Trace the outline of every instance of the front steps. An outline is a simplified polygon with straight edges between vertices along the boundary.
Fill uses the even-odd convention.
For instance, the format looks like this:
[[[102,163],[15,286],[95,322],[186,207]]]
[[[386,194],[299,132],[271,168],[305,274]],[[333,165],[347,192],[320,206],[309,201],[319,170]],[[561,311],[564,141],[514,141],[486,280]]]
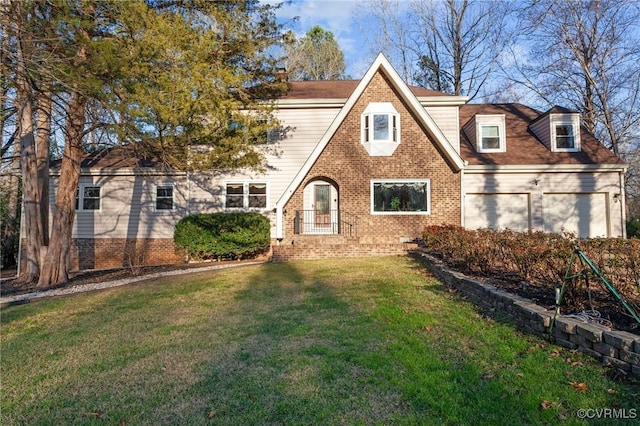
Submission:
[[[379,239],[375,240],[359,237],[348,237],[340,235],[297,235],[293,238],[272,244],[272,259],[277,262],[308,259],[326,259],[344,257],[370,257],[405,254],[409,250],[417,248],[417,244],[412,242],[402,242],[398,240],[391,242]]]

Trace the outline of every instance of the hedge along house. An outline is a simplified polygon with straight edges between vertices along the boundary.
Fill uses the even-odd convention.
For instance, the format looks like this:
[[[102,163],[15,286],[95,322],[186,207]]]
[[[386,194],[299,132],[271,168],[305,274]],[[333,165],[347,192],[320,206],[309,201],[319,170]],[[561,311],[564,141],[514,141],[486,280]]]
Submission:
[[[286,131],[274,131],[271,140],[261,148],[267,153],[268,169],[262,173],[248,171],[191,173],[162,169],[152,160],[119,158],[116,150],[90,157],[83,161],[73,238],[75,246],[74,267],[85,269],[183,261],[181,255],[174,250],[172,237],[176,222],[187,214],[229,211],[253,211],[265,214],[272,222],[273,257],[277,260],[400,253],[430,225],[452,224],[473,228],[485,227],[574,232],[581,237],[624,236],[624,164],[580,126],[578,113],[557,107],[543,113],[519,104],[495,105],[466,104],[469,99],[406,85],[383,55],[378,56],[361,81],[320,81],[290,82],[287,94],[277,100],[277,115]]]

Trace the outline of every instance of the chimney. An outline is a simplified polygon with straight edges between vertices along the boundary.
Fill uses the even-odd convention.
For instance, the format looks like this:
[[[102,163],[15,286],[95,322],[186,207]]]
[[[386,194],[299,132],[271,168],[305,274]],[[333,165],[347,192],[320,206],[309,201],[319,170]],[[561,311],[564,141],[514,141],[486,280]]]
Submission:
[[[288,72],[287,74],[286,68],[277,68],[275,76],[276,82],[288,82]]]

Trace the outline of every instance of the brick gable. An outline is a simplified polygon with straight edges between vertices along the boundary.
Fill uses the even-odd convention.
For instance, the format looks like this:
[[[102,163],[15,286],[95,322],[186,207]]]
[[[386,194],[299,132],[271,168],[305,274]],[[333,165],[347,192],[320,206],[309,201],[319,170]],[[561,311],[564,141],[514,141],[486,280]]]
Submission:
[[[320,179],[329,179],[337,184],[339,195],[339,209],[359,216],[358,235],[363,242],[398,242],[400,237],[419,237],[426,226],[444,224],[460,224],[460,189],[461,174],[449,165],[410,110],[382,73],[378,71],[337,130],[285,207],[287,214],[285,218],[285,237],[293,238],[293,217],[295,210],[303,210],[303,189],[310,182]],[[371,179],[425,179],[431,179],[431,215],[371,215]],[[401,125],[401,144],[391,157],[371,157],[360,143],[360,116],[370,102],[391,102],[400,115]]]

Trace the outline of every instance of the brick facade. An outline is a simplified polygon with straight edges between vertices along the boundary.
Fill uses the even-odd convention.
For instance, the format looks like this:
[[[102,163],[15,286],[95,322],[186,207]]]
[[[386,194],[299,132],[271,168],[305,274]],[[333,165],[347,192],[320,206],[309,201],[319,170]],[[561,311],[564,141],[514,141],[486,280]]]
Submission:
[[[184,262],[184,256],[177,251],[174,245],[173,239],[133,239],[119,238],[101,239],[74,239],[71,252],[70,266],[72,270],[99,269],[126,267],[145,265],[174,264]]]
[[[372,79],[370,83],[324,149],[302,183],[296,190],[285,207],[284,230],[285,244],[294,241],[294,215],[296,210],[303,210],[303,192],[306,185],[315,180],[334,181],[338,189],[339,209],[358,216],[358,235],[361,243],[399,243],[401,237],[418,238],[426,226],[448,224],[461,225],[461,174],[453,169],[442,156],[437,147],[383,74],[379,71]],[[371,215],[371,179],[421,179],[430,178],[431,198],[431,215]],[[391,102],[400,115],[401,131],[400,145],[391,156],[370,156],[362,145],[360,139],[360,125],[361,115],[370,102]]]

